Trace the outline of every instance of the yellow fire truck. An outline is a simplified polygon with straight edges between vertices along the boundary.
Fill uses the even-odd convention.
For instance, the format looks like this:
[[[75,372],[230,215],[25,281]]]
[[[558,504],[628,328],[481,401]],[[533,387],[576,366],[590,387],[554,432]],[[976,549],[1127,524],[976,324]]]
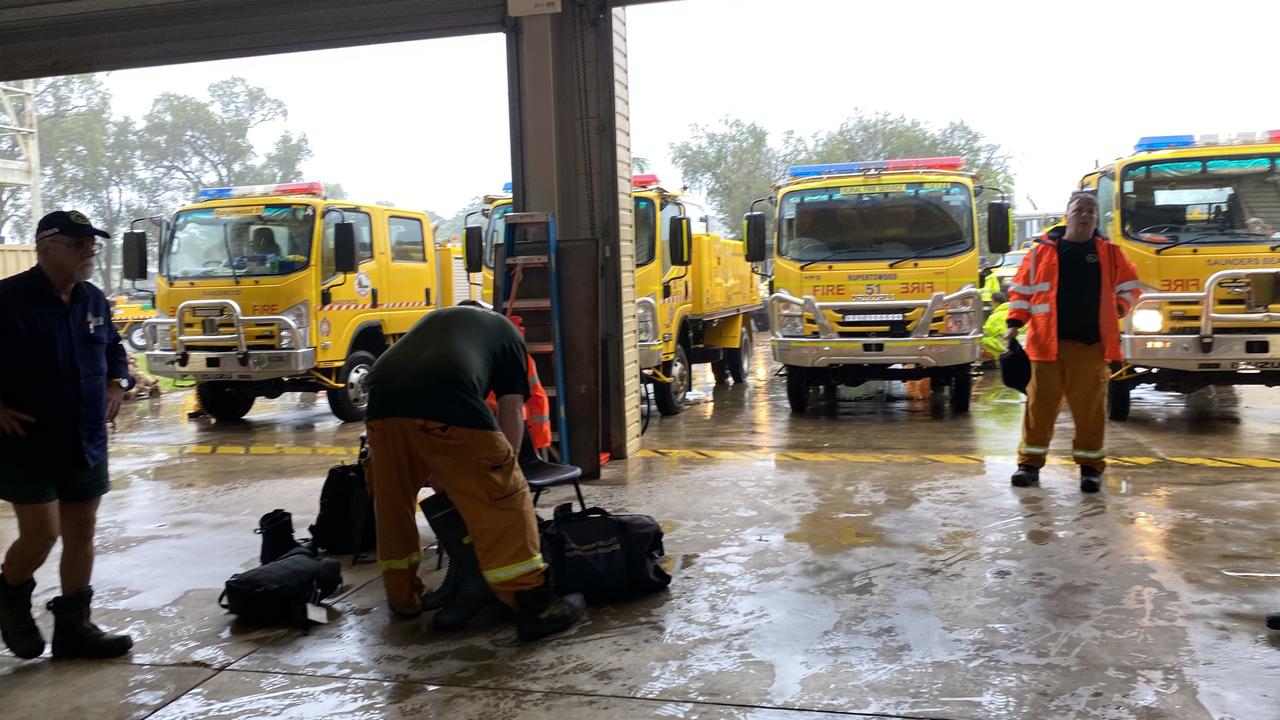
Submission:
[[[750,313],[760,308],[760,292],[750,268],[744,261],[744,243],[707,232],[693,233],[693,222],[707,223],[706,213],[681,193],[664,190],[655,174],[633,176],[633,198],[635,218],[637,318],[640,360],[645,382],[653,386],[655,403],[662,414],[673,415],[682,412],[695,364],[710,363],[718,382],[745,383],[750,367],[751,328]],[[487,219],[483,229],[472,229],[473,239],[483,233],[472,254],[483,254],[483,261],[468,266],[482,268],[485,302],[492,302],[495,247],[502,241],[506,216],[513,206],[510,195],[486,196]]]
[[[811,387],[857,386],[869,380],[907,380],[929,378],[935,390],[949,388],[952,411],[966,412],[971,402],[971,365],[980,359],[983,319],[979,280],[976,198],[984,191],[959,157],[930,158],[792,166],[769,200],[775,204],[774,265],[769,304],[772,356],[786,368],[788,400],[794,413],[807,409]],[[1008,251],[1011,237],[1011,206],[1004,200],[988,203],[989,252],[1000,255]],[[765,214],[751,211],[743,218],[748,261],[761,262],[768,256]]]
[[[430,221],[423,212],[326,199],[320,183],[292,183],[283,185],[204,189],[195,204],[178,209],[161,240],[156,305],[158,318],[145,323],[146,356],[151,373],[167,377],[195,379],[202,408],[218,421],[238,420],[249,411],[257,397],[277,397],[286,391],[325,391],[334,414],[343,421],[362,420],[367,399],[365,381],[375,359],[427,312],[453,303],[449,248],[435,249]],[[125,278],[140,279],[146,276],[146,233],[130,232],[125,235]]]
[[[1122,326],[1122,343],[1126,364],[1113,375],[1109,388],[1109,417],[1124,421],[1130,413],[1130,391],[1138,384],[1154,384],[1157,389],[1189,393],[1209,385],[1280,385],[1280,307],[1275,294],[1280,271],[1280,131],[1259,134],[1249,133],[1221,140],[1216,136],[1155,136],[1141,138],[1132,154],[1084,176],[1080,188],[1097,191],[1101,231],[1120,245],[1136,267],[1146,292]]]
[[[112,321],[124,343],[127,347],[137,352],[145,351],[145,341],[144,322],[156,317],[153,293],[145,290],[136,290],[132,292],[124,292],[113,295],[110,299],[112,307]]]

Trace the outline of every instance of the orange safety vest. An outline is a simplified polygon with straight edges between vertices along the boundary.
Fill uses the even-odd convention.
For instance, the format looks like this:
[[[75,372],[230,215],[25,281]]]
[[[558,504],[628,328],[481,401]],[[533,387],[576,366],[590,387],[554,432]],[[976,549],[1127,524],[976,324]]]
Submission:
[[[530,396],[525,402],[523,415],[534,448],[539,450],[549,447],[552,441],[549,398],[540,381],[533,358],[526,353]],[[498,406],[495,394],[490,392],[486,399],[486,404],[496,416]]]
[[[1008,319],[1029,327],[1024,346],[1028,356],[1032,361],[1051,362],[1058,358],[1057,311],[1057,288],[1059,273],[1057,246],[1065,229],[1056,228],[1038,239],[1023,259],[1009,289],[1010,296]],[[1093,239],[1101,266],[1101,289],[1099,329],[1106,361],[1123,361],[1118,320],[1126,316],[1141,295],[1143,287],[1134,266],[1117,246],[1096,232]]]

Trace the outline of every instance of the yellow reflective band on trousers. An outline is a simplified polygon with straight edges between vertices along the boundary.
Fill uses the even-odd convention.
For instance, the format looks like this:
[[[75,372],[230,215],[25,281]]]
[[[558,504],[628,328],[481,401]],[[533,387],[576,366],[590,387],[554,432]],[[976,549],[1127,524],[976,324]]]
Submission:
[[[400,559],[378,560],[378,567],[381,572],[386,572],[390,570],[407,570],[416,565],[420,564],[423,558],[423,554],[420,550],[407,557]]]
[[[501,583],[544,568],[545,566],[542,554],[538,553],[527,560],[491,570],[484,570],[482,573],[486,581],[491,584]]]

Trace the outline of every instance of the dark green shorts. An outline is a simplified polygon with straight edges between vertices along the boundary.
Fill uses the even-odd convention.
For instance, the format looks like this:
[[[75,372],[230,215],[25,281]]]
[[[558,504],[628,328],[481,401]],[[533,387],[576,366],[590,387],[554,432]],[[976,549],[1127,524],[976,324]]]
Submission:
[[[108,462],[104,461],[96,466],[75,470],[53,471],[49,469],[25,464],[17,464],[0,460],[0,499],[18,505],[41,504],[59,500],[66,502],[82,502],[92,500],[105,494],[109,488]]]

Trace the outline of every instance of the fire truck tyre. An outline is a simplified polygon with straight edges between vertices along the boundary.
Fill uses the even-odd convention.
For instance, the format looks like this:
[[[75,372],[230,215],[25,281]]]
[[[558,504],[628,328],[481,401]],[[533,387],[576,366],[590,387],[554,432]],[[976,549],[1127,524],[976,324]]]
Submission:
[[[677,344],[675,358],[669,363],[664,363],[664,373],[671,379],[671,383],[654,383],[654,397],[660,413],[664,416],[676,415],[682,412],[691,378],[691,371],[686,350],[682,344]]]
[[[1126,382],[1111,381],[1108,385],[1108,418],[1114,421],[1125,421],[1129,418],[1131,403],[1131,392],[1132,386]]]
[[[364,420],[368,399],[367,378],[377,357],[366,351],[357,351],[350,354],[338,374],[338,381],[343,387],[327,390],[326,395],[330,406],[335,416],[344,422],[355,422]]]
[[[125,343],[128,347],[137,352],[141,352],[145,350],[146,345],[145,340],[145,335],[142,323],[136,323],[126,328],[124,337]]]
[[[735,384],[744,384],[750,373],[752,338],[749,324],[744,321],[740,334],[740,348],[725,349],[725,364]]]
[[[972,376],[969,371],[969,367],[965,366],[952,377],[950,387],[950,396],[949,400],[952,411],[956,413],[967,413],[970,407],[972,391]]]
[[[241,420],[251,409],[256,399],[254,395],[242,391],[233,383],[216,381],[198,384],[196,390],[201,407],[205,413],[220,422],[235,422]]]
[[[804,413],[808,406],[810,386],[803,368],[787,366],[787,395],[790,406],[794,413]]]

